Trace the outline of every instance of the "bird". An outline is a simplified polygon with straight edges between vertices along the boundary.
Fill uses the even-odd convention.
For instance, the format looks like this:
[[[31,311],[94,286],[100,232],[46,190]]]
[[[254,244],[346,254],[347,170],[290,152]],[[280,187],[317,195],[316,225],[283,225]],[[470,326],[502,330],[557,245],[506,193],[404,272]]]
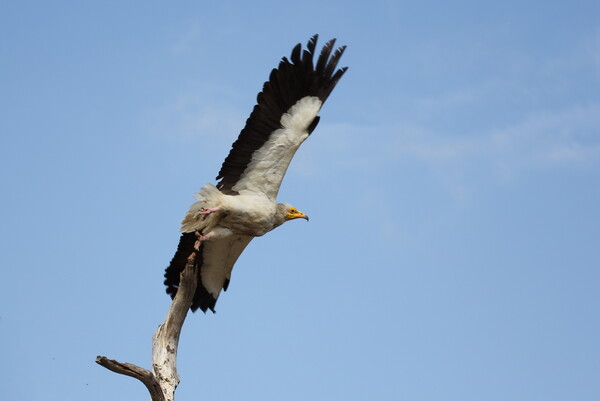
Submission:
[[[273,69],[257,97],[257,102],[216,177],[217,185],[208,183],[201,188],[181,223],[179,245],[164,275],[167,294],[174,298],[179,287],[180,277],[190,255],[195,252],[199,280],[190,308],[194,312],[199,309],[206,313],[209,309],[214,313],[217,300],[222,290],[226,291],[230,282],[232,269],[238,258],[253,238],[261,236],[288,221],[299,219],[309,220],[308,216],[289,203],[277,203],[276,199],[284,176],[296,151],[315,129],[320,119],[318,112],[348,67],[337,68],[338,63],[347,46],[341,46],[334,50],[336,39],[329,40],[322,48],[317,58],[316,51],[318,35],[314,35],[309,40],[304,50],[299,42],[293,49],[289,58],[283,57],[277,67]]]

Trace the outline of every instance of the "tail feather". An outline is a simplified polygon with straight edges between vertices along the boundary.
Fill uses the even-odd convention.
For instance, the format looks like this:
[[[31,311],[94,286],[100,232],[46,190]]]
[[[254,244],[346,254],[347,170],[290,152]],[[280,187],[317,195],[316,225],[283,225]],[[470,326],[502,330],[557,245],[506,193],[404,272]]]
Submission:
[[[218,218],[218,214],[212,214],[205,216],[201,214],[202,209],[207,208],[212,208],[220,205],[223,194],[212,184],[207,184],[199,190],[199,192],[196,196],[197,201],[192,204],[189,209],[181,224],[180,232],[187,233],[197,231],[207,233],[211,231],[217,224]]]

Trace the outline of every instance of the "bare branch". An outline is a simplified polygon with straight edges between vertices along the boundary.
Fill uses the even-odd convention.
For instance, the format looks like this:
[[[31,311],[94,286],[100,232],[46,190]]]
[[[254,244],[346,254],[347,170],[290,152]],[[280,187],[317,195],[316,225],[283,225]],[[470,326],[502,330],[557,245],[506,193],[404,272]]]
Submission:
[[[153,336],[152,355],[152,371],[144,369],[134,364],[122,363],[99,355],[96,359],[96,363],[114,372],[133,377],[139,380],[146,386],[150,393],[152,401],[173,401],[176,388],[179,383],[179,377],[177,373],[176,361],[179,339],[182,327],[193,299],[198,282],[198,268],[195,262],[196,255],[194,251],[189,257],[186,265],[180,276],[180,283],[178,291],[164,321],[157,329]]]
[[[108,359],[104,356],[97,356],[96,363],[114,372],[133,377],[141,381],[147,388],[150,393],[152,401],[165,401],[163,390],[151,371],[144,369],[133,364],[125,363],[121,363],[115,360]]]

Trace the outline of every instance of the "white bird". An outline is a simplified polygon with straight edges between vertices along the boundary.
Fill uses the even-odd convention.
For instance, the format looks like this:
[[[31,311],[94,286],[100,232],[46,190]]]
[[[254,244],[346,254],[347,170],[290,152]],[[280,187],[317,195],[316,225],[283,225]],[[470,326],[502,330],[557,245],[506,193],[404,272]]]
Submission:
[[[181,272],[185,266],[189,255],[195,251],[200,279],[191,307],[192,311],[209,309],[213,311],[220,292],[227,289],[234,264],[251,239],[263,235],[287,221],[299,218],[308,220],[308,216],[286,203],[276,203],[276,198],[283,178],[291,160],[299,147],[313,131],[319,122],[318,112],[348,67],[335,69],[346,47],[340,47],[332,53],[336,39],[330,40],[323,48],[315,64],[313,62],[318,35],[314,35],[309,41],[304,51],[299,43],[293,50],[289,60],[284,57],[277,68],[273,69],[268,80],[257,97],[257,103],[223,165],[216,179],[220,180],[217,185],[207,184],[201,189],[182,222],[180,240],[177,251],[165,273],[166,292],[174,298],[177,291]]]

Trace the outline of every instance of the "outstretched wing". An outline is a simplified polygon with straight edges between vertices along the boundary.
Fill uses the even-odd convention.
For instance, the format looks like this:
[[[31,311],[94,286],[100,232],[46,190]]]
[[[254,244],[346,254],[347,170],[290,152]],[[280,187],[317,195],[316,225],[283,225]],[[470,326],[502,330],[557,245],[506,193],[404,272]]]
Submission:
[[[216,301],[222,289],[227,291],[233,267],[240,255],[253,238],[249,236],[237,235],[203,242],[197,254],[197,262],[199,266],[200,278],[191,306],[192,312],[200,308],[204,313],[209,309],[214,312]],[[181,235],[177,251],[165,273],[165,285],[167,285],[167,293],[174,298],[179,286],[181,272],[186,265],[187,259],[193,250],[196,237],[194,233],[185,233]]]
[[[315,65],[313,61],[318,35],[314,35],[309,41],[304,51],[299,43],[293,50],[289,60],[284,57],[277,68],[273,69],[268,80],[257,97],[257,103],[229,154],[225,160],[217,177],[218,182],[217,187],[224,193],[235,194],[245,190],[265,193],[270,199],[275,200],[285,173],[293,156],[300,145],[315,128],[319,120],[317,113],[347,68],[335,69],[345,49],[345,45],[333,51],[335,39],[329,41],[323,48]]]

